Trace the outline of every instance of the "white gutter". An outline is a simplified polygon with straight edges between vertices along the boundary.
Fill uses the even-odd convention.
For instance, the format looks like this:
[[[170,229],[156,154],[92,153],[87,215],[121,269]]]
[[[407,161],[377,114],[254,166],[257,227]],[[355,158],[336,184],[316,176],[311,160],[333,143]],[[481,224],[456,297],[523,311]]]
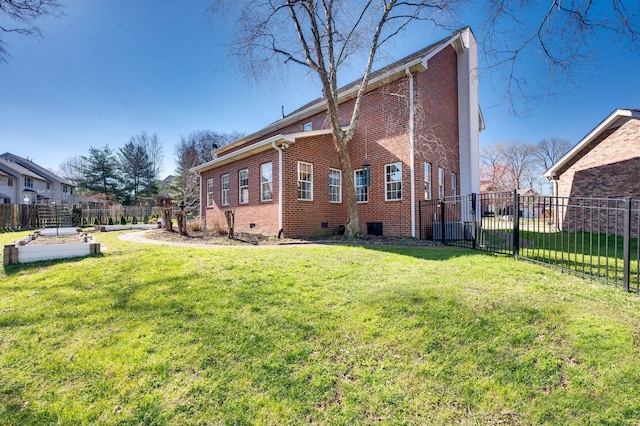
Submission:
[[[199,184],[199,190],[200,210],[201,226],[206,229],[206,207],[203,205],[202,200],[202,193],[204,189],[203,190],[202,181],[202,175],[198,174]],[[204,223],[203,225],[202,221],[204,217]]]
[[[278,151],[278,209],[278,220],[279,218],[278,227],[278,236],[280,236],[283,229],[283,148],[277,145],[275,140],[271,142],[273,148]],[[283,144],[287,147],[289,145]]]
[[[557,176],[558,170],[566,164],[587,145],[601,135],[605,131],[609,129],[618,122],[618,120],[626,118],[631,119],[636,119],[640,118],[640,112],[635,110],[617,109],[612,113],[586,136],[547,170],[542,175],[548,179],[552,179]]]
[[[414,106],[414,81],[413,76],[409,68],[406,68],[405,72],[409,79],[409,136],[410,158],[410,170],[411,204],[411,234],[412,238],[416,238],[416,212],[415,206],[416,202],[415,191],[415,151]]]
[[[287,134],[278,134],[227,154],[216,158],[208,162],[195,167],[189,170],[199,174],[205,171],[233,162],[252,155],[259,152],[265,151],[272,148],[272,142],[284,142],[288,144],[294,143],[296,139],[328,134],[332,133],[332,129],[322,129],[314,131],[298,132]]]

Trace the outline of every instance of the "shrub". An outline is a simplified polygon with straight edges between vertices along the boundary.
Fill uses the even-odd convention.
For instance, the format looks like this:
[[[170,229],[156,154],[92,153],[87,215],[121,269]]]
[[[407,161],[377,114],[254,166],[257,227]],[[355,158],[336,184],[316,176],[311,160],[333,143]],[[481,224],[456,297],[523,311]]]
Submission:
[[[114,222],[112,217],[109,217],[108,220],[108,225],[114,225]]]
[[[72,208],[72,225],[75,227],[79,226],[85,221],[82,217],[82,207],[77,205],[73,205]]]
[[[149,222],[149,216],[145,214],[144,219],[143,217],[143,222],[144,224],[148,224]]]
[[[93,222],[94,225],[99,225],[100,223],[97,217],[96,217]]]
[[[202,231],[202,226],[199,220],[189,220],[191,221],[187,221],[187,231],[190,232],[197,232]]]
[[[121,225],[126,225],[127,223],[126,219],[124,215],[121,215],[120,222]]]
[[[138,223],[136,216],[133,216],[132,220],[132,224],[134,224],[134,225]]]

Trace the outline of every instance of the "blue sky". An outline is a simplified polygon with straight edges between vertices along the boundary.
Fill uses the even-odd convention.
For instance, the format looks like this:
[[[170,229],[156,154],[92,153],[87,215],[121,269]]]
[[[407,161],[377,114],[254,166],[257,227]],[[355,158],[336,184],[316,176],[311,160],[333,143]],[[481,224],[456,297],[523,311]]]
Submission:
[[[8,64],[0,64],[0,152],[11,151],[54,170],[66,156],[85,154],[90,146],[118,148],[139,132],[157,133],[164,146],[165,155],[163,176],[174,172],[174,150],[181,137],[197,130],[252,132],[278,119],[283,105],[286,113],[319,96],[321,88],[311,75],[301,76],[298,69],[284,68],[264,74],[268,77],[258,82],[251,81],[227,54],[234,21],[221,15],[210,16],[206,12],[211,0],[170,1],[142,0],[65,0],[65,16],[38,21],[45,38],[5,37],[11,57]],[[491,82],[501,83],[499,77],[483,74],[480,84],[480,100],[487,128],[481,135],[481,144],[517,139],[534,143],[556,135],[576,143],[616,108],[640,108],[640,86],[637,82],[640,66],[640,55],[623,45],[601,43],[598,47],[598,64],[582,70],[577,79],[578,86],[554,98],[541,101],[528,116],[510,117],[502,100],[503,93]],[[399,37],[387,51],[391,59],[398,59],[447,35],[444,31],[435,33],[416,26]],[[539,57],[532,53],[520,64],[537,73]]]

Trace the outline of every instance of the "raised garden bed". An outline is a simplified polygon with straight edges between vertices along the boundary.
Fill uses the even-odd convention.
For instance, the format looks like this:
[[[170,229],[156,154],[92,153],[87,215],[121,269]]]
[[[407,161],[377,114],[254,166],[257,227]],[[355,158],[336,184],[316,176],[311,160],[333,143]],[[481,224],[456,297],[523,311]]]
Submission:
[[[86,234],[80,233],[74,230],[73,232],[66,228],[38,231],[27,237],[17,241],[13,244],[5,245],[4,250],[3,261],[4,265],[33,262],[37,261],[85,256],[100,253],[100,244],[96,242]]]

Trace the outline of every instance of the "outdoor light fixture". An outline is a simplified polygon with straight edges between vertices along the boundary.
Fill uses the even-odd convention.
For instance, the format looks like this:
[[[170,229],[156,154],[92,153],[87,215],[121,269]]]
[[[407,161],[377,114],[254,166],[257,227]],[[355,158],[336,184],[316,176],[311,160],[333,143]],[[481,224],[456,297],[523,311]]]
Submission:
[[[24,202],[24,204],[30,204],[30,198],[27,196],[25,196],[23,200]]]

